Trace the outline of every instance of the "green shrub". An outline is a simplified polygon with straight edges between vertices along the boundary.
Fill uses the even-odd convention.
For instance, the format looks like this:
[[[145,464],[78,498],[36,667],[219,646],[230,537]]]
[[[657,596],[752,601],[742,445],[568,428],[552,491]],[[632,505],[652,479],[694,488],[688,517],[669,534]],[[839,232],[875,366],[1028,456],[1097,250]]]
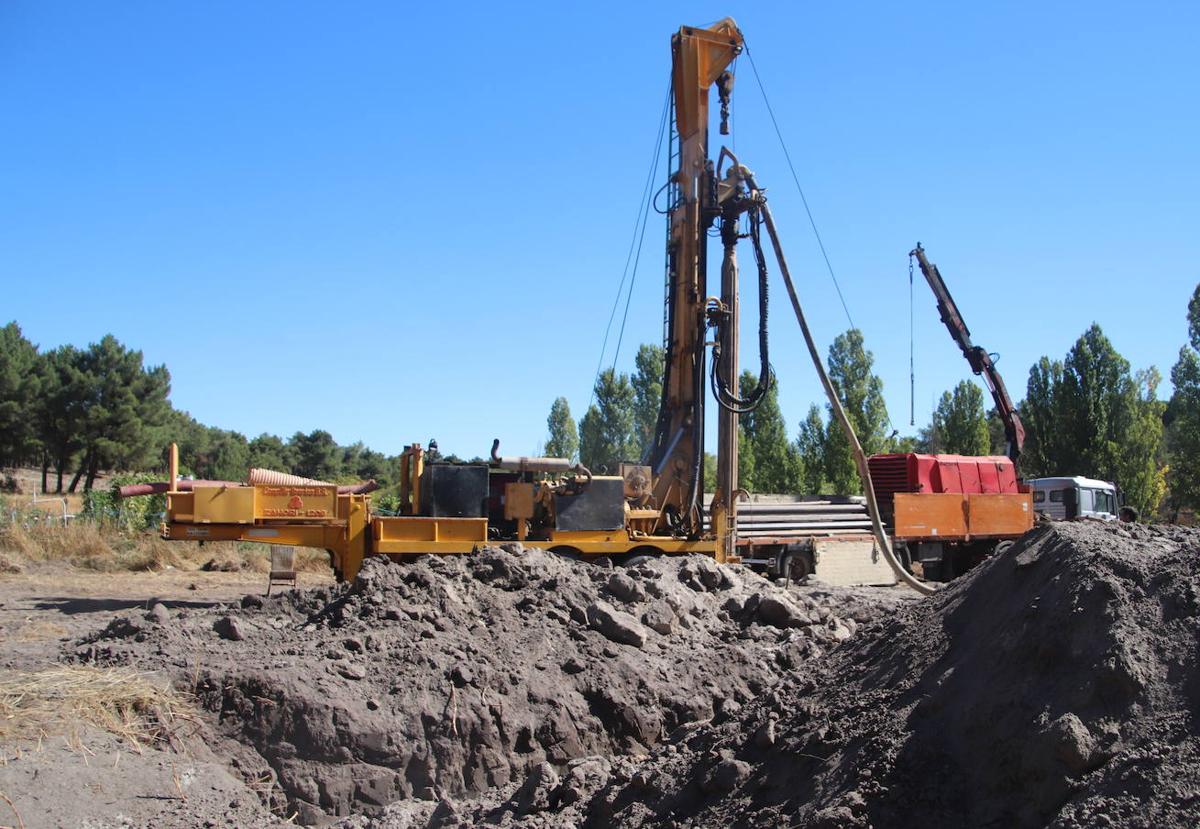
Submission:
[[[118,498],[118,489],[125,485],[154,482],[161,476],[150,473],[125,473],[111,477],[109,489],[94,489],[84,493],[81,517],[124,530],[156,529],[165,510],[165,496],[160,494],[130,498]]]

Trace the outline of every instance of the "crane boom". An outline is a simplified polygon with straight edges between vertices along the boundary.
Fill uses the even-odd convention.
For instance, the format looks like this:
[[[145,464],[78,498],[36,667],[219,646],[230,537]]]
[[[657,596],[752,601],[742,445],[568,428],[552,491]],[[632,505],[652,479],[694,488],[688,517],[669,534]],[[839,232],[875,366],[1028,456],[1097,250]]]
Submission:
[[[915,257],[922,273],[934,294],[941,319],[976,375],[982,375],[991,393],[998,413],[1004,423],[1007,445],[1006,454],[1015,463],[1023,450],[1025,431],[1019,415],[992,357],[987,350],[972,343],[970,332],[937,267],[929,261],[919,242],[910,253],[910,257]]]

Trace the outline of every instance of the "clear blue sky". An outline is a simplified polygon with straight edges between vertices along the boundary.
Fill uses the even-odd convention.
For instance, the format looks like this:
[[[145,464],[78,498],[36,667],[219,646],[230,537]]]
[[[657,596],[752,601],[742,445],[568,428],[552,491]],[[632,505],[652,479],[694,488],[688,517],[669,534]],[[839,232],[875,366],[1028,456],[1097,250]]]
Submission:
[[[431,437],[458,454],[484,453],[495,435],[511,453],[533,451],[543,438],[549,404],[561,393],[581,416],[629,242],[669,73],[669,36],[679,26],[734,16],[746,35],[853,314],[877,360],[894,424],[909,433],[907,251],[920,239],[950,284],[978,343],[998,352],[1013,394],[1022,397],[1029,367],[1041,354],[1059,357],[1096,320],[1136,369],[1155,364],[1166,376],[1185,338],[1184,307],[1200,276],[1200,60],[1196,48],[1200,9],[1195,3],[732,3],[484,4],[310,3],[42,3],[0,2],[0,323],[14,318],[41,347],[91,342],[110,332],[172,371],[174,404],[207,423],[255,435],[321,428],[389,452]],[[809,314],[823,348],[847,325],[744,57],[735,93],[736,151],[767,186]],[[970,373],[938,321],[929,291],[917,282],[917,422],[925,423],[935,397]],[[792,431],[820,392],[777,280],[772,355]],[[619,367],[629,369],[636,343],[661,339],[663,227],[652,215]],[[754,366],[754,295],[746,292],[744,362]]]

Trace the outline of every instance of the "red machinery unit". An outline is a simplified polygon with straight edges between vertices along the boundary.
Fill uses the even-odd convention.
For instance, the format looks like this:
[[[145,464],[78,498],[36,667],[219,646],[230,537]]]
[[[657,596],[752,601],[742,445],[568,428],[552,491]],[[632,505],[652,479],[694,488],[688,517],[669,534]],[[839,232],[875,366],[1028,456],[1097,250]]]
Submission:
[[[891,503],[896,492],[914,493],[1013,494],[1020,492],[1014,462],[1006,456],[966,456],[945,454],[933,455],[908,453],[875,455],[869,458],[868,463],[877,499]]]

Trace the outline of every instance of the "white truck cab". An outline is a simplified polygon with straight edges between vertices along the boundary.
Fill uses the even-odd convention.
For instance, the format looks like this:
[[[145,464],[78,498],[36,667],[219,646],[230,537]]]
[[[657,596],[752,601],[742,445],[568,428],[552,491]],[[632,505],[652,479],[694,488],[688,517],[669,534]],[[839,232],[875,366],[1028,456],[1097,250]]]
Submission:
[[[1032,479],[1025,481],[1032,493],[1034,510],[1054,520],[1072,520],[1080,518],[1089,518],[1101,520],[1117,520],[1119,508],[1116,489],[1113,483],[1078,476],[1070,477],[1051,477]]]

